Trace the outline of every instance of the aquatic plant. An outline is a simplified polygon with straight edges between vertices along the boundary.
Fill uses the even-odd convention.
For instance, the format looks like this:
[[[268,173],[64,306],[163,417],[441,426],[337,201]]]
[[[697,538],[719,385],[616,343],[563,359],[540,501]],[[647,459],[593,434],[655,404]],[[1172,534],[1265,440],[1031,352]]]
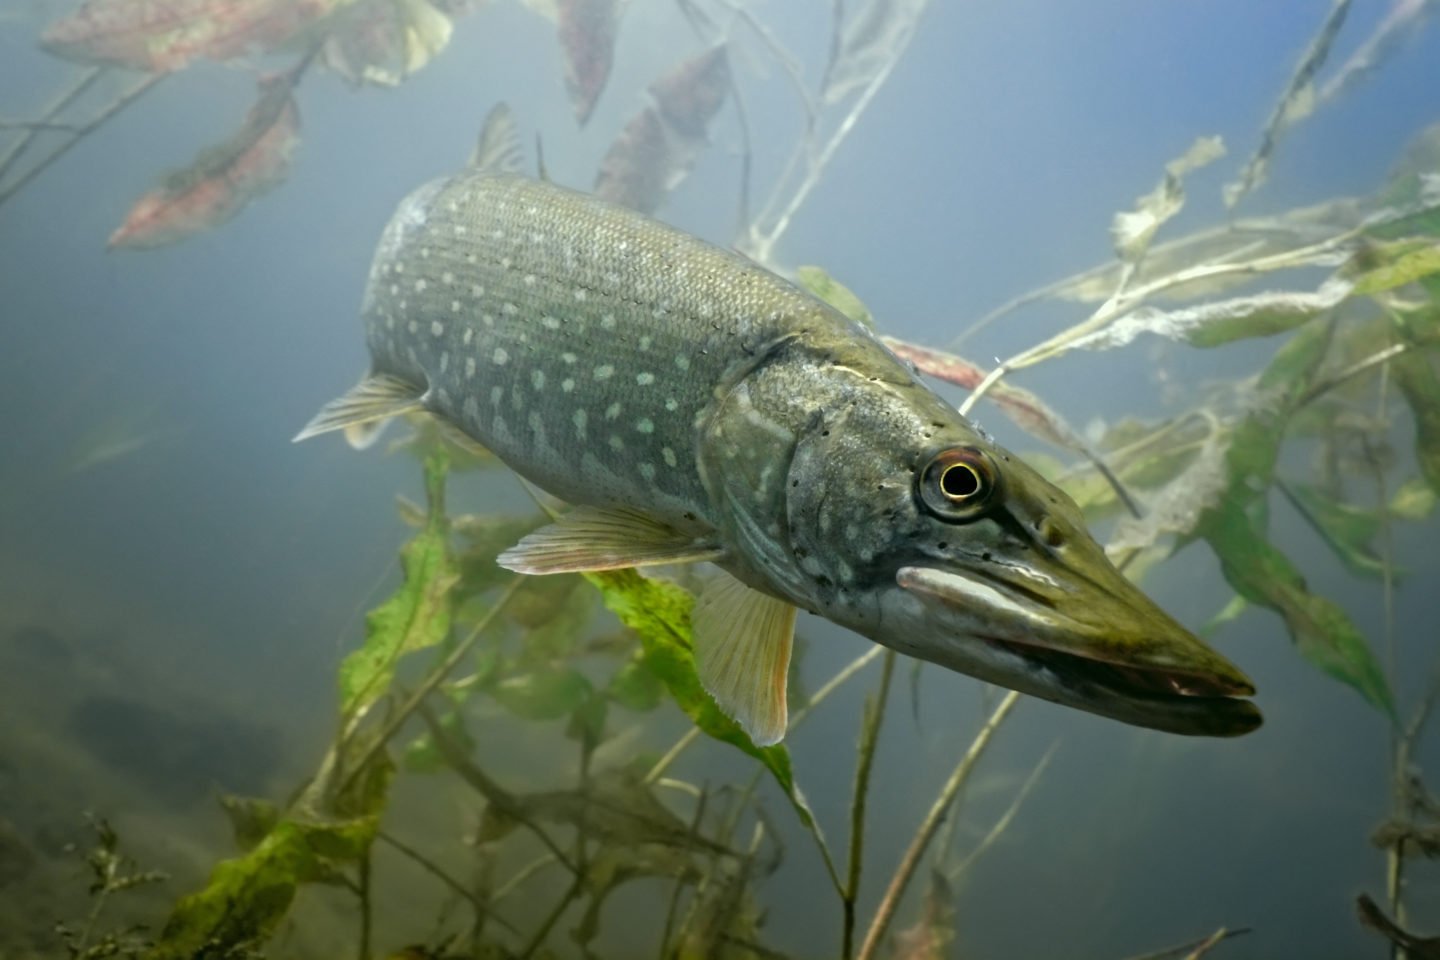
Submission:
[[[545,519],[543,497],[534,516],[451,514],[445,496],[451,472],[494,465],[423,424],[401,445],[424,463],[425,503],[399,509],[416,531],[400,555],[402,583],[367,616],[364,639],[338,670],[336,735],[310,778],[285,802],[225,796],[238,854],[216,865],[207,883],[180,899],[143,953],[152,958],[237,955],[278,945],[304,893],[321,887],[353,897],[357,955],[508,957],[553,956],[568,933],[581,955],[600,955],[608,898],[632,880],[668,885],[667,907],[643,933],[662,957],[777,957],[763,936],[764,879],[786,855],[774,818],[755,798],[760,777],[776,784],[823,861],[839,907],[834,937],[843,957],[943,957],[957,938],[951,887],[1011,822],[1046,763],[1042,759],[991,831],[962,858],[947,831],[960,793],[1021,698],[1004,694],[977,728],[872,906],[863,890],[871,773],[894,682],[895,655],[875,649],[836,673],[793,719],[796,724],[878,659],[878,683],[860,719],[843,861],[804,798],[786,746],[758,748],[703,692],[695,673],[685,584],[630,572],[534,579],[516,578],[494,565],[495,555]],[[1199,137],[1112,226],[1115,260],[1015,298],[959,334],[947,349],[887,340],[924,373],[972,390],[964,410],[987,401],[1037,443],[1035,457],[1109,535],[1111,557],[1137,579],[1192,542],[1212,550],[1235,596],[1206,626],[1217,632],[1255,608],[1275,614],[1304,660],[1353,690],[1390,723],[1394,809],[1372,838],[1388,859],[1385,911],[1363,900],[1365,920],[1418,958],[1434,945],[1405,928],[1402,878],[1413,856],[1435,857],[1437,803],[1410,763],[1440,690],[1440,673],[1414,705],[1397,701],[1395,638],[1367,638],[1342,606],[1306,586],[1303,563],[1280,549],[1269,534],[1272,511],[1292,510],[1355,577],[1376,581],[1388,608],[1401,572],[1392,560],[1395,526],[1430,520],[1440,487],[1440,127],[1431,127],[1371,194],[1162,238],[1186,202],[1187,178],[1226,156],[1219,138]],[[357,84],[397,84],[443,53],[462,2],[355,0],[278,7],[272,2],[178,4],[186,16],[145,18],[164,3],[91,0],[46,38],[57,53],[96,64],[0,152],[0,204],[167,75],[200,57],[227,60],[261,49],[289,58],[287,70],[265,80],[241,131],[142,198],[110,242],[135,247],[178,241],[226,220],[284,177],[299,134],[296,92],[309,70],[329,68]],[[736,109],[744,141],[737,243],[766,263],[900,58],[926,6],[923,0],[875,0],[832,16],[831,55],[817,88],[754,12],[730,0],[684,0],[699,48],[650,85],[651,101],[624,126],[597,172],[596,190],[644,210],[658,209],[704,150],[707,126],[727,101]],[[1092,435],[1074,428],[1037,394],[1011,382],[1025,370],[1082,351],[1118,350],[1157,337],[1203,351],[1251,338],[1283,338],[1268,363],[1238,390],[1202,396],[1162,421],[1121,420]],[[1401,3],[1353,61],[1319,84],[1351,4],[1334,2],[1222,199],[1235,212],[1262,186],[1288,131],[1374,69],[1398,32],[1418,26],[1425,5]],[[740,32],[778,65],[805,121],[785,167],[753,217],[745,99],[726,51]],[[561,0],[546,9],[566,54],[565,82],[578,123],[589,119],[611,71],[620,4]],[[429,777],[462,783],[480,812],[471,838],[437,853],[385,817],[402,785]],[[957,352],[989,324],[1043,300],[1085,309],[1083,318],[990,369]],[[387,907],[376,871],[403,859],[435,881],[436,919],[424,942],[405,947],[382,939]],[[476,729],[487,715],[530,731],[548,752],[573,754],[573,783],[535,788],[481,749]],[[755,774],[741,783],[690,783],[671,776],[677,757],[705,737],[752,758]],[[624,729],[652,724],[668,701],[691,726],[660,756],[626,747]],[[874,323],[862,302],[820,268],[801,268],[797,280],[850,316]],[[1238,931],[1223,930],[1152,957],[1201,957]],[[114,98],[83,120],[68,119],[85,94],[119,80]],[[926,888],[910,927],[896,931],[918,878]],[[20,167],[48,134],[58,138],[50,153]],[[1393,449],[1397,429],[1414,432],[1405,452]],[[1316,464],[1306,476],[1292,467],[1301,456]]]

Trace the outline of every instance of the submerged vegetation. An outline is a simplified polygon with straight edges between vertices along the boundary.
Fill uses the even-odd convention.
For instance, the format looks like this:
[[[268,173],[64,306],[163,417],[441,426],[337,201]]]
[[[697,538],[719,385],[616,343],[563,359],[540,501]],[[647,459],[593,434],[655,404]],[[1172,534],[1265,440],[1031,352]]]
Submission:
[[[335,738],[311,774],[286,800],[223,796],[237,849],[149,931],[92,932],[105,897],[160,877],[130,870],[109,827],[99,824],[94,914],[59,931],[56,956],[237,957],[286,952],[316,888],[351,897],[355,956],[404,958],[620,956],[767,958],[765,880],[787,854],[774,820],[795,817],[823,860],[839,909],[812,955],[917,960],[950,956],[959,942],[952,887],[1011,822],[1047,762],[1042,760],[993,829],[962,857],[952,836],[955,801],[1021,697],[1005,693],[956,751],[952,772],[887,879],[866,871],[871,771],[894,693],[896,654],[872,649],[808,696],[796,690],[794,727],[862,671],[874,689],[858,721],[854,779],[843,847],[821,830],[783,745],[757,748],[700,688],[692,655],[686,582],[625,572],[525,579],[495,566],[495,555],[544,521],[548,500],[531,516],[452,513],[445,496],[454,473],[492,469],[494,461],[419,422],[402,447],[424,465],[425,503],[399,507],[414,533],[400,554],[401,584],[366,617],[364,639],[339,667]],[[1401,578],[1393,547],[1398,526],[1432,521],[1440,488],[1440,124],[1422,132],[1375,191],[1270,216],[1240,216],[1290,130],[1373,72],[1435,4],[1402,0],[1350,62],[1329,66],[1351,4],[1338,0],[1320,24],[1252,152],[1222,191],[1228,223],[1162,240],[1186,200],[1187,178],[1227,157],[1219,137],[1200,137],[1112,227],[1115,260],[1020,296],[972,325],[944,349],[886,340],[924,373],[971,390],[962,410],[986,401],[1037,442],[1032,460],[1076,499],[1092,524],[1109,524],[1108,554],[1137,580],[1192,542],[1212,550],[1234,595],[1204,627],[1214,633],[1261,609],[1279,618],[1301,658],[1361,696],[1389,725],[1394,808],[1371,838],[1386,859],[1386,889],[1359,902],[1361,920],[1413,959],[1436,955],[1435,941],[1408,929],[1403,878],[1413,859],[1440,857],[1440,804],[1413,761],[1440,692],[1440,658],[1418,698],[1402,695],[1391,608]],[[90,0],[45,32],[49,50],[90,66],[44,112],[0,140],[0,204],[165,77],[201,58],[227,61],[261,52],[291,57],[285,70],[261,80],[259,99],[237,134],[143,196],[109,241],[115,246],[156,247],[216,226],[282,181],[300,139],[296,93],[308,71],[324,67],[357,84],[397,85],[445,50],[455,18],[474,12],[465,0],[244,0]],[[695,50],[649,86],[650,101],[617,136],[597,173],[596,191],[646,211],[658,210],[707,147],[710,123],[729,104],[743,142],[737,245],[765,263],[906,48],[926,0],[877,0],[832,8],[831,55],[816,86],[751,7],[731,0],[680,0],[696,35]],[[1279,343],[1268,363],[1239,385],[1191,386],[1182,409],[1159,421],[1126,420],[1081,432],[1013,379],[1077,351],[1117,350],[1160,337],[1199,351],[1263,336]],[[746,90],[728,51],[743,46],[746,62],[768,57],[794,94],[804,121],[787,166],[752,216]],[[604,0],[528,4],[555,21],[575,118],[585,124],[607,83],[623,4]],[[1273,542],[1270,517],[1283,509],[1308,526],[1351,576],[1375,583],[1386,609],[1385,633],[1369,637],[1340,604],[1306,586],[1306,563]],[[957,353],[983,327],[1044,300],[1084,312],[1077,322],[988,370]],[[464,785],[478,818],[464,842],[409,835],[396,796],[442,778]],[[535,788],[486,752],[479,729],[492,721],[523,732],[524,749],[564,758],[567,786]],[[403,866],[430,884],[433,906],[423,941],[392,941],[385,872]],[[689,782],[671,775],[678,756],[705,737],[753,758],[754,775],[736,782]],[[862,302],[820,268],[804,267],[796,279],[851,317],[872,323]],[[663,754],[635,748],[635,729],[663,725],[666,704],[677,706],[690,725]],[[605,904],[627,884],[643,884],[663,908],[616,925]],[[1151,957],[1218,956],[1236,930],[1223,930]],[[756,800],[761,777],[778,785],[790,808],[777,814]],[[114,98],[75,119],[87,97],[109,88]]]

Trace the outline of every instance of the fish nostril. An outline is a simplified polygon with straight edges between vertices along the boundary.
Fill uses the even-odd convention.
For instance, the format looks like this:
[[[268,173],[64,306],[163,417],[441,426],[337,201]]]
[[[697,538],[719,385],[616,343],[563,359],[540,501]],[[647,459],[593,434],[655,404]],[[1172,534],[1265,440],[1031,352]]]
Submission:
[[[1043,541],[1047,546],[1057,549],[1065,545],[1067,538],[1059,526],[1047,520],[1043,523],[1039,532]]]

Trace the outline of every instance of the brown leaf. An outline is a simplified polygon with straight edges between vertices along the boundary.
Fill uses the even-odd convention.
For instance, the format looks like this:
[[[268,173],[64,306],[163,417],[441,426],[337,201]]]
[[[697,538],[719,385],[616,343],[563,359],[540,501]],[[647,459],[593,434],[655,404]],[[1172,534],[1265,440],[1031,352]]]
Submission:
[[[76,12],[51,24],[42,35],[41,46],[55,55],[81,62],[125,67],[152,72],[175,71],[198,59],[228,60],[254,52],[270,51],[289,41],[349,0],[88,0]]]
[[[559,0],[557,7],[558,24],[557,31],[566,59],[566,85],[577,120],[582,126],[587,122],[608,79],[612,67],[615,38],[620,9],[618,0]]]
[[[349,6],[327,38],[322,53],[325,65],[353,84],[396,85],[429,63],[431,59],[448,45],[453,25],[442,4],[421,0],[360,0]]]
[[[202,152],[190,167],[172,174],[138,200],[109,241],[109,247],[148,248],[179,242],[195,233],[214,227],[236,215],[247,203],[277,185],[287,175],[299,133],[299,116],[287,79],[262,81],[260,99],[249,113],[241,130],[227,142]]]

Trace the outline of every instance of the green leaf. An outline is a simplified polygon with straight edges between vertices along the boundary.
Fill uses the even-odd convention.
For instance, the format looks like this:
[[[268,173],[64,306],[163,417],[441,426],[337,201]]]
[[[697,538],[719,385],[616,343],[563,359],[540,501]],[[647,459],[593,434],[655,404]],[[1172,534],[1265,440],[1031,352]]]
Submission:
[[[1412,350],[1392,360],[1391,370],[1395,383],[1411,409],[1415,424],[1415,455],[1422,475],[1434,491],[1440,492],[1440,379],[1437,375],[1430,356],[1418,350]]]
[[[633,570],[585,574],[601,591],[607,607],[627,626],[639,635],[648,661],[682,711],[708,736],[729,744],[758,759],[775,778],[808,828],[819,831],[812,812],[795,782],[790,756],[783,744],[758,749],[735,721],[724,715],[700,683],[695,669],[690,617],[694,599],[681,588],[666,582],[643,578]]]
[[[459,579],[448,545],[448,523],[445,513],[444,490],[449,456],[438,449],[427,458],[425,465],[427,508],[425,526],[401,551],[402,585],[386,602],[369,613],[366,622],[366,639],[362,647],[345,658],[339,670],[340,701],[342,716],[356,716],[388,693],[397,663],[404,654],[438,645],[449,636],[454,601],[452,589]]]
[[[1438,491],[1423,479],[1418,477],[1405,481],[1392,497],[1388,507],[1390,515],[1398,519],[1413,521],[1421,521],[1429,517],[1436,507]]]
[[[146,960],[192,960],[196,957],[227,956],[243,948],[259,946],[271,936],[288,911],[299,885],[326,878],[338,863],[356,861],[367,852],[378,827],[378,817],[365,817],[347,821],[315,822],[289,818],[282,820],[244,856],[217,863],[205,888],[181,899],[173,909],[153,947],[143,955]]]
[[[1224,607],[1200,626],[1197,632],[1202,637],[1211,637],[1223,626],[1238,619],[1251,605],[1243,596],[1235,595],[1228,601]]]
[[[851,291],[828,274],[824,269],[817,266],[799,266],[796,271],[796,278],[800,286],[850,319],[868,329],[874,330],[873,317],[860,299]]]
[[[1244,508],[1228,499],[1206,514],[1201,531],[1217,554],[1226,580],[1246,602],[1266,606],[1282,615],[1300,654],[1307,660],[1332,677],[1353,687],[1369,702],[1393,718],[1395,706],[1386,679],[1363,636],[1340,607],[1329,600],[1310,593],[1293,563],[1264,538]]]
[[[250,798],[229,794],[221,794],[219,802],[231,824],[233,836],[237,847],[241,852],[252,850],[267,836],[280,820],[281,812],[273,803],[262,799]]]
[[[1352,263],[1353,295],[1371,295],[1420,281],[1427,277],[1440,273],[1440,246],[1429,240],[1402,240],[1391,243],[1368,247],[1357,253]]]
[[[1337,500],[1313,485],[1277,483],[1278,488],[1353,574],[1368,577],[1382,577],[1385,572],[1385,565],[1375,552],[1371,544],[1381,532],[1383,521],[1380,510],[1364,508]]]
[[[510,712],[526,720],[539,721],[555,720],[567,716],[576,710],[592,696],[593,688],[588,679],[576,669],[568,667],[542,667],[506,678],[494,686],[490,692],[497,701]]]

